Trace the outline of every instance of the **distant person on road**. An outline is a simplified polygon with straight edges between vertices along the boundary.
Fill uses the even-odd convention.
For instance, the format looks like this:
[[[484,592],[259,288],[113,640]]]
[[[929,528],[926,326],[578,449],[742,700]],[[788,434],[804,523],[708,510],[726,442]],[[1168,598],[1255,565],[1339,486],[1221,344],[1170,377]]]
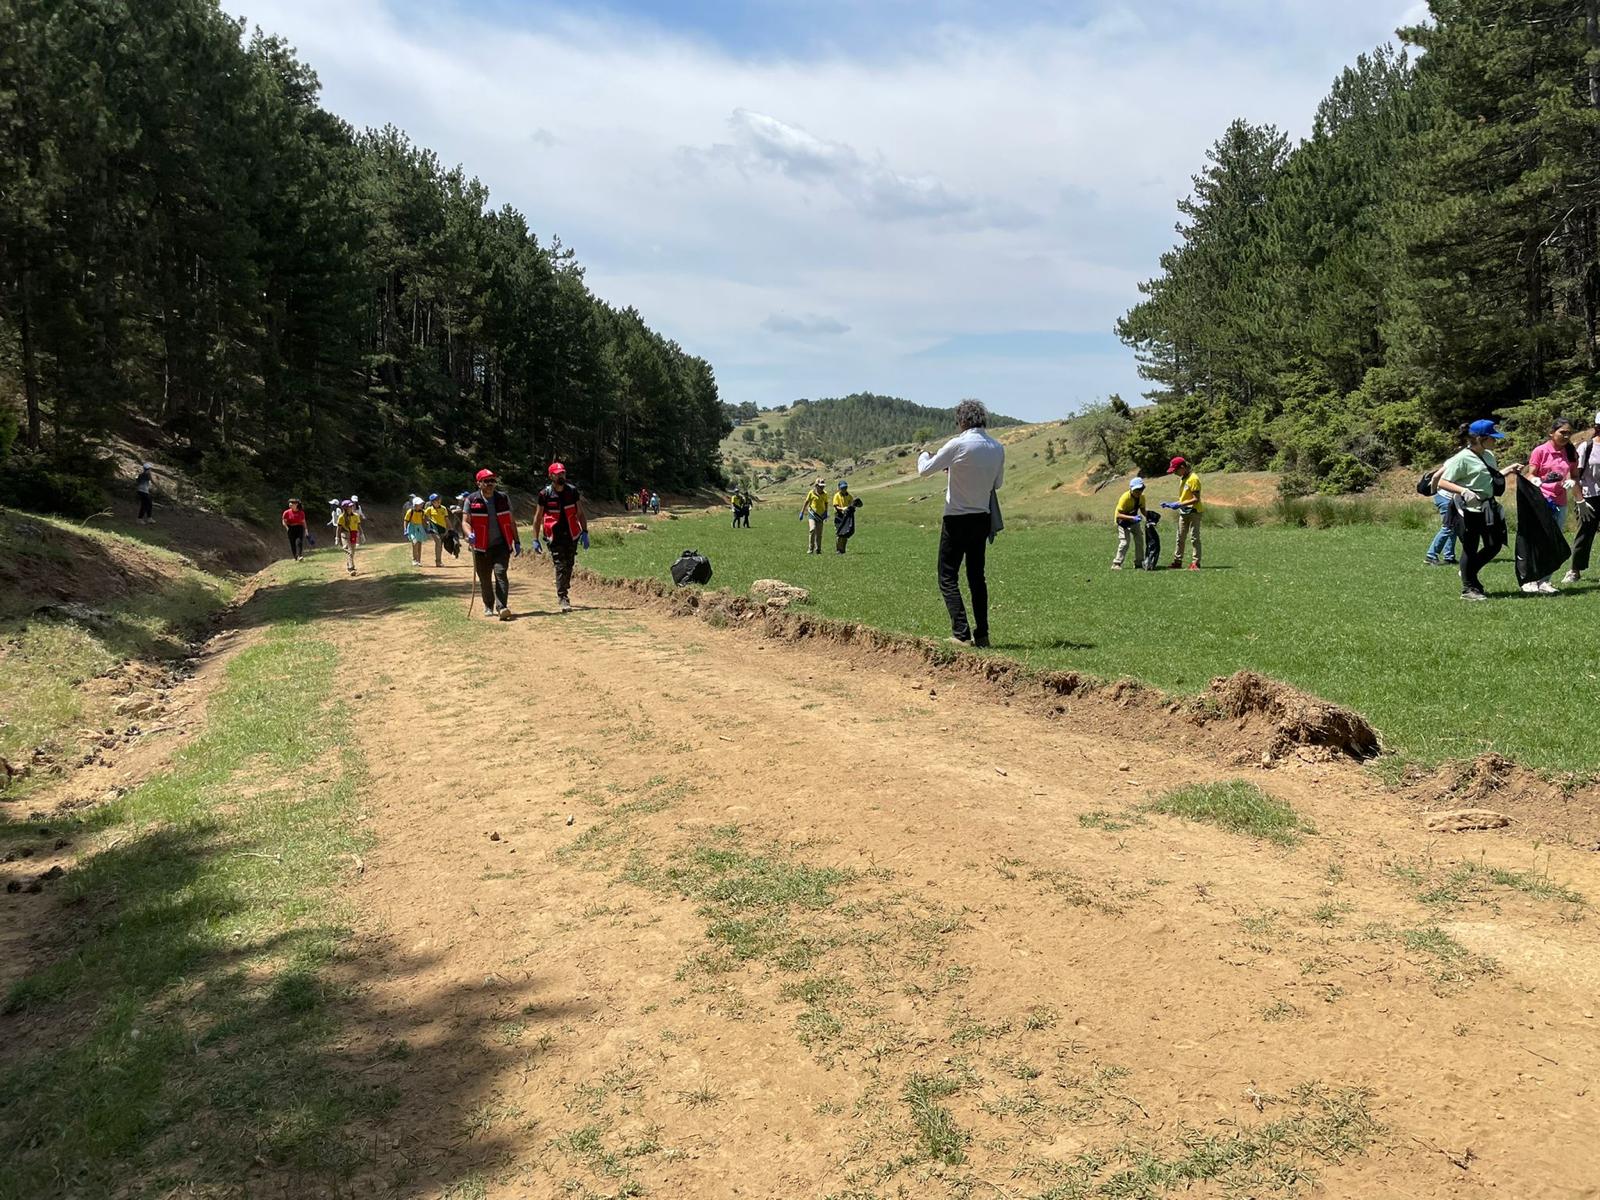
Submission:
[[[360,541],[363,519],[360,510],[354,500],[342,501],[338,528],[343,537],[347,556],[347,572],[352,575],[356,572],[355,558]]]
[[[474,569],[480,588],[485,616],[507,621],[513,619],[508,605],[509,593],[508,570],[510,559],[522,553],[520,539],[512,513],[509,497],[498,489],[496,475],[491,469],[481,469],[477,474],[478,491],[468,495],[464,503],[464,521],[467,527],[467,540],[473,552]]]
[[[450,548],[453,558],[458,552],[458,548],[447,547],[447,538],[450,532],[450,514],[437,493],[429,495],[423,511],[428,535],[433,542],[435,566],[441,568],[443,552]]]
[[[649,499],[650,512],[654,515],[659,515],[661,504],[659,496],[656,492],[651,492]]]
[[[1597,533],[1600,529],[1600,412],[1596,412],[1592,436],[1579,448],[1576,490],[1578,494],[1577,511],[1577,530],[1574,538],[1572,562],[1562,582],[1573,583],[1578,582],[1589,565],[1592,547]]]
[[[1182,456],[1175,456],[1169,464],[1168,475],[1177,475],[1181,480],[1179,497],[1176,502],[1163,502],[1162,507],[1174,509],[1179,513],[1174,556],[1170,566],[1173,570],[1182,568],[1186,540],[1192,540],[1192,558],[1189,570],[1201,569],[1201,538],[1200,529],[1203,506],[1201,498],[1201,479]]]
[[[1538,485],[1559,529],[1564,532],[1571,495],[1577,484],[1579,469],[1578,451],[1573,444],[1573,425],[1566,417],[1558,417],[1551,426],[1549,439],[1531,452],[1527,465],[1528,475]],[[1522,591],[1554,594],[1556,590],[1548,576],[1522,584]]]
[[[153,524],[153,464],[149,462],[142,462],[136,481],[136,495],[138,503],[138,524]]]
[[[579,491],[567,482],[565,466],[559,462],[553,462],[548,469],[550,483],[539,493],[536,530],[541,531],[550,551],[560,612],[572,612],[569,593],[578,545],[589,548],[586,516]],[[540,546],[536,539],[534,551],[539,552]]]
[[[1461,559],[1462,599],[1472,601],[1487,600],[1480,578],[1480,571],[1507,543],[1504,511],[1495,498],[1505,492],[1505,474],[1519,472],[1520,466],[1511,466],[1501,471],[1491,447],[1505,437],[1492,420],[1480,419],[1462,428],[1461,435],[1466,443],[1464,448],[1444,463],[1436,487],[1451,496],[1455,507],[1463,554]]]
[[[288,503],[288,508],[282,513],[282,523],[287,533],[292,558],[296,561],[303,559],[307,525],[307,518],[301,499],[291,498]]]
[[[328,502],[330,510],[330,518],[327,525],[335,530],[335,547],[344,548],[344,531],[340,523],[340,518],[342,510],[342,502],[337,499],[333,499]]]
[[[951,621],[953,643],[983,647],[989,646],[988,598],[986,578],[986,548],[998,508],[995,497],[1004,480],[1004,448],[986,433],[987,409],[977,400],[963,400],[956,408],[957,433],[935,453],[921,452],[918,461],[918,476],[926,476],[941,469],[948,472],[938,557],[938,581]],[[958,576],[964,559],[973,617],[970,626],[962,600]]]
[[[1118,537],[1118,544],[1111,566],[1112,570],[1121,570],[1131,545],[1133,552],[1135,569],[1142,569],[1145,561],[1145,523],[1147,515],[1145,496],[1146,484],[1141,477],[1135,476],[1130,480],[1128,488],[1117,501],[1114,512],[1114,521]]]
[[[839,480],[838,489],[831,499],[836,538],[836,553],[842,555],[846,553],[847,544],[855,531],[856,512],[864,503],[850,493],[848,480]]]
[[[639,510],[646,513],[649,509],[651,493],[648,488],[642,487],[638,494]]]
[[[403,535],[410,545],[412,564],[418,568],[422,567],[422,546],[429,538],[424,500],[419,496],[413,494],[403,512]]]
[[[741,486],[734,490],[731,499],[733,518],[733,528],[750,528],[750,511],[753,503],[752,498],[748,491]]]
[[[808,524],[808,554],[822,554],[823,526],[828,514],[828,496],[824,479],[818,477],[805,498],[800,515]]]

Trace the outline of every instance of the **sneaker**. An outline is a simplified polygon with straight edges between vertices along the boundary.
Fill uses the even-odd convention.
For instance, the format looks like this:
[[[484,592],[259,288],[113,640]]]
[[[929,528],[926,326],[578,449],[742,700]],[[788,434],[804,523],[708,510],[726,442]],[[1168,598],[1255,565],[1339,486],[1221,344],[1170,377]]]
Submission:
[[[508,607],[502,606],[498,611],[498,619],[501,621],[509,621],[513,619],[511,611]]]
[[[981,637],[974,637],[972,644],[975,648],[982,648],[986,649],[990,647],[990,641],[986,635]]]
[[[1539,592],[1539,584],[1536,582],[1530,582],[1522,585],[1520,590],[1524,593],[1535,594]]]
[[[972,644],[970,638],[963,638],[952,635],[947,640],[950,644],[964,648],[970,648]]]
[[[559,602],[559,607],[561,612],[566,613],[573,611],[573,606],[568,598],[561,598]]]
[[[1461,599],[1467,601],[1483,601],[1488,599],[1485,593],[1480,590],[1467,589],[1461,593]]]
[[[1169,564],[1169,569],[1181,569],[1183,565],[1182,560],[1178,558],[1174,558]]]
[[[1123,565],[1119,563],[1111,563],[1111,569],[1114,570],[1119,571],[1123,569]]]
[[[1541,594],[1559,594],[1557,589],[1547,581],[1540,581],[1537,585],[1537,591]]]
[[[1581,572],[1569,569],[1562,578],[1562,583],[1569,584],[1581,581]]]
[[[1441,564],[1441,560],[1437,557],[1432,555],[1426,555],[1424,561],[1425,565],[1430,566],[1437,566]]]
[[[1188,570],[1197,571],[1201,569],[1201,564],[1197,561],[1190,563]]]

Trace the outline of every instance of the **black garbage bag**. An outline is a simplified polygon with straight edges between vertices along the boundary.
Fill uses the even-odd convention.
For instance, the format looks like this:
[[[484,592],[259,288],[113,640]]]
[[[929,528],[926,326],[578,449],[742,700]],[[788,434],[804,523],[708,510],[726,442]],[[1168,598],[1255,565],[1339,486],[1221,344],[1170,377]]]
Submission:
[[[1161,569],[1161,540],[1158,528],[1160,513],[1147,513],[1145,524],[1145,552],[1143,561],[1135,567],[1153,571]]]
[[[691,583],[702,584],[706,583],[712,578],[712,568],[708,558],[696,550],[685,549],[679,558],[671,565],[670,572],[675,585],[684,586]]]
[[[1549,577],[1570,558],[1570,547],[1542,490],[1520,473],[1517,477],[1517,506],[1518,522],[1515,547],[1515,573],[1520,585]]]

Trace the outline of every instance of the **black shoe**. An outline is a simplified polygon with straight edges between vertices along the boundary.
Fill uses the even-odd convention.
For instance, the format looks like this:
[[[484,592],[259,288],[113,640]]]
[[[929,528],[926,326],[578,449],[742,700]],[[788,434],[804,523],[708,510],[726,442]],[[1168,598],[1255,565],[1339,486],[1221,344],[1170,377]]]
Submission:
[[[990,648],[990,643],[988,635],[982,636],[974,636],[972,644],[975,648]]]

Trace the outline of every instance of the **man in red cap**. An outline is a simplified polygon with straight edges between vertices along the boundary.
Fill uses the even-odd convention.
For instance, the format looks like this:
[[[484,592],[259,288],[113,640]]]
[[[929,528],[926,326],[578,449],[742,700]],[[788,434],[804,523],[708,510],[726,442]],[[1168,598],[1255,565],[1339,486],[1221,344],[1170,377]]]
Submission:
[[[509,620],[507,567],[512,556],[521,554],[520,538],[512,514],[509,496],[498,491],[495,473],[487,468],[477,472],[476,479],[479,490],[466,498],[463,505],[463,522],[467,528],[467,540],[473,552],[474,569],[480,586],[485,616]]]
[[[1178,475],[1181,481],[1177,503],[1163,502],[1163,507],[1177,509],[1178,523],[1174,556],[1169,568],[1176,569],[1182,568],[1185,543],[1192,538],[1192,553],[1191,570],[1199,570],[1201,565],[1200,519],[1203,508],[1201,497],[1201,480],[1181,455],[1171,459],[1167,475]]]
[[[539,492],[536,529],[541,531],[548,544],[553,565],[559,605],[562,612],[571,612],[569,591],[578,544],[588,550],[589,543],[586,517],[578,489],[568,484],[564,464],[553,461],[548,470],[550,484]]]

